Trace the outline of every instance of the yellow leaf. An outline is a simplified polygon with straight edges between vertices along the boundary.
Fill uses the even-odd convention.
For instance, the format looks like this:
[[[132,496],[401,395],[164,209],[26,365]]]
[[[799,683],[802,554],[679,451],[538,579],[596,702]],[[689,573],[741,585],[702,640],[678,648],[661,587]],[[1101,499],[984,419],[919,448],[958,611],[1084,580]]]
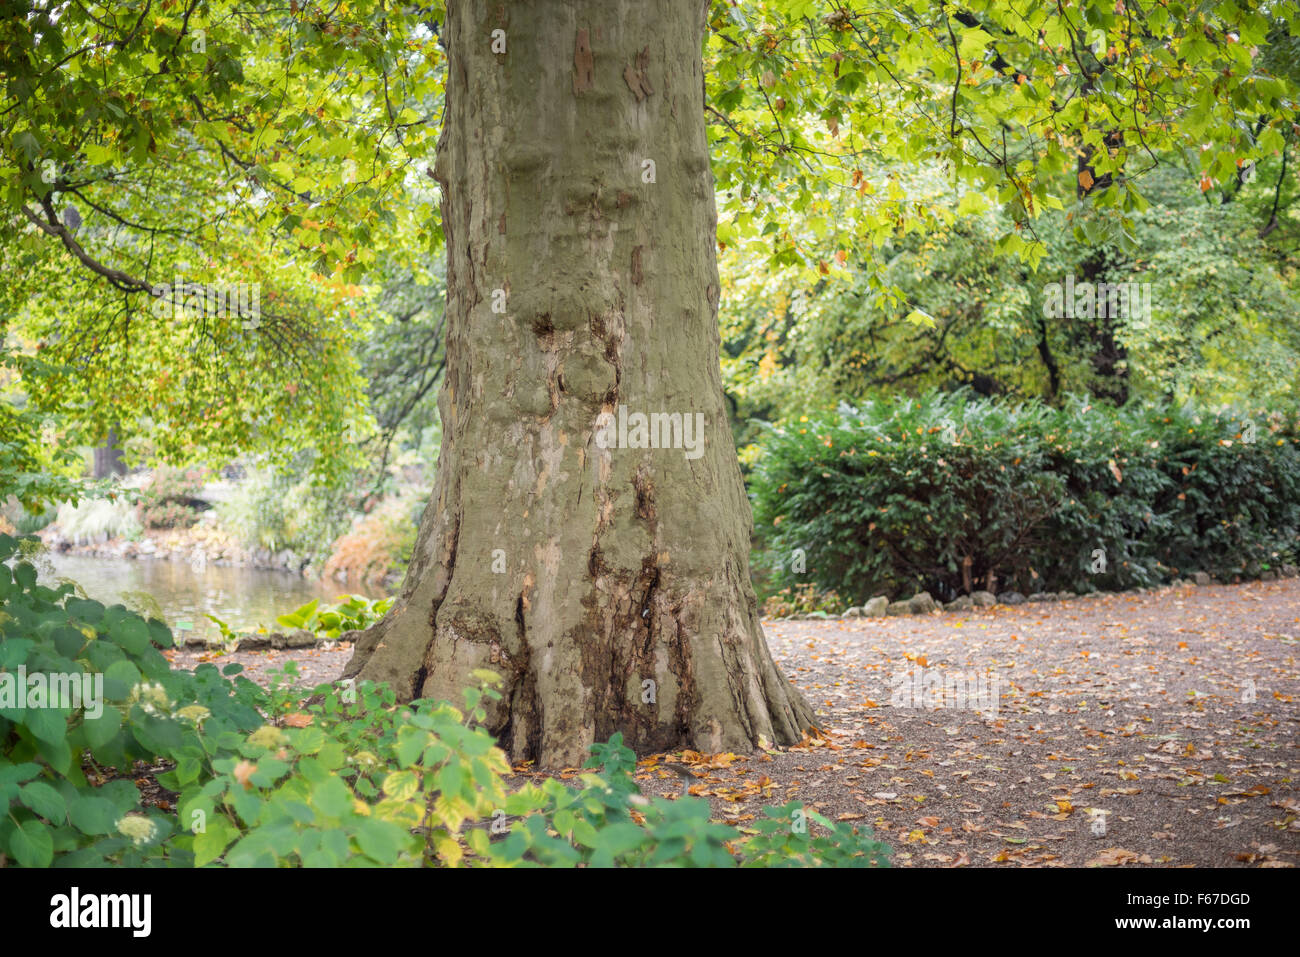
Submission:
[[[372,809],[374,816],[410,828],[419,827],[423,822],[426,812],[424,805],[417,801],[397,800],[388,799],[378,802]]]
[[[456,866],[463,857],[463,849],[458,841],[449,837],[442,837],[435,840],[435,844],[437,855],[450,866]]]
[[[399,801],[405,801],[410,799],[418,792],[420,785],[420,777],[415,771],[411,770],[391,772],[385,778],[382,787],[385,794],[392,799]]]

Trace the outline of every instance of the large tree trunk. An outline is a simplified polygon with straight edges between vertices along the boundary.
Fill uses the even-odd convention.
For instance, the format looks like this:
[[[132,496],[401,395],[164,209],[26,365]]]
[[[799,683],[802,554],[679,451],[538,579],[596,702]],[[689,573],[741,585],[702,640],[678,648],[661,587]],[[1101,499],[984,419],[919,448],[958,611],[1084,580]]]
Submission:
[[[487,721],[513,758],[553,767],[581,764],[591,743],[619,731],[641,752],[687,747],[710,752],[796,742],[812,724],[812,712],[774,664],[764,640],[748,570],[751,518],[725,410],[720,376],[714,194],[703,115],[703,0],[544,0],[524,5],[451,0],[443,36],[449,57],[445,120],[437,161],[448,262],[447,369],[440,401],[444,437],[434,487],[401,595],[387,619],[361,636],[348,675],[391,682],[401,694],[458,700],[476,668],[502,673],[507,687]],[[622,406],[633,413],[704,414],[702,449],[613,447],[602,427]]]

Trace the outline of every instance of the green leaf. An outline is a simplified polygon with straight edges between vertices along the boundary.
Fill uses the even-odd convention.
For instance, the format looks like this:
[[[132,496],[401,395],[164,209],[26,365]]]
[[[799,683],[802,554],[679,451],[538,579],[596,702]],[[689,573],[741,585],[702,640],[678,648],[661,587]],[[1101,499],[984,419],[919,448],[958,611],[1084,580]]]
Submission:
[[[145,621],[138,617],[132,616],[117,623],[112,629],[109,637],[117,644],[129,653],[136,655],[143,654],[150,642],[149,630]]]
[[[16,827],[10,837],[9,848],[15,859],[24,867],[41,868],[50,866],[53,858],[53,843],[51,834],[47,826],[36,820],[29,820]]]
[[[384,779],[382,787],[384,792],[388,797],[400,801],[410,800],[419,790],[420,784],[420,777],[415,771],[404,770],[391,773]]]
[[[92,165],[99,165],[108,163],[115,155],[113,150],[105,146],[95,143],[87,143],[83,149],[88,163]]]
[[[195,835],[193,847],[196,867],[202,867],[218,858],[240,833],[220,814],[208,814],[204,829]]]
[[[14,580],[26,591],[30,591],[35,587],[37,579],[37,573],[35,568],[31,564],[24,562],[20,562],[13,569]]]
[[[276,617],[276,623],[284,627],[296,629],[305,628],[315,611],[319,603],[319,599],[314,599],[288,614]]]
[[[40,774],[40,765],[32,762],[28,762],[20,764],[0,766],[0,804],[6,804],[19,794],[19,783],[32,779]]]
[[[121,816],[112,802],[101,797],[78,794],[74,797],[70,797],[67,802],[67,809],[69,818],[74,827],[86,834],[93,835],[110,834],[116,830],[116,822]]]
[[[353,797],[346,785],[338,777],[330,777],[315,783],[312,787],[312,802],[318,810],[329,817],[338,818],[346,816],[351,810]]]
[[[21,802],[39,815],[56,825],[64,823],[67,816],[66,806],[63,797],[50,785],[42,781],[33,781],[23,786],[20,793]]]
[[[34,736],[44,742],[57,745],[66,739],[67,731],[67,718],[63,710],[59,708],[29,708],[25,711],[25,724]]]
[[[104,695],[111,700],[122,701],[129,696],[132,689],[142,680],[139,669],[129,661],[121,660],[112,663],[104,671]]]
[[[400,768],[407,768],[414,764],[419,758],[425,747],[429,743],[431,736],[427,731],[407,726],[399,728],[396,752]]]
[[[276,857],[270,843],[269,835],[259,830],[247,834],[226,852],[225,861],[229,867],[273,867],[276,863]]]
[[[114,738],[120,730],[121,724],[121,714],[117,708],[110,705],[105,705],[101,714],[95,718],[85,717],[82,726],[88,744],[93,750],[102,747]]]
[[[23,638],[10,638],[0,643],[0,667],[7,670],[14,669],[25,662],[28,654],[35,644],[32,640]]]
[[[402,828],[390,822],[375,818],[366,818],[361,821],[357,831],[357,839],[362,851],[380,864],[389,865],[395,863],[399,855],[411,841],[409,834]]]
[[[65,736],[56,740],[37,739],[37,752],[55,771],[66,776],[70,771],[72,766],[72,753]]]

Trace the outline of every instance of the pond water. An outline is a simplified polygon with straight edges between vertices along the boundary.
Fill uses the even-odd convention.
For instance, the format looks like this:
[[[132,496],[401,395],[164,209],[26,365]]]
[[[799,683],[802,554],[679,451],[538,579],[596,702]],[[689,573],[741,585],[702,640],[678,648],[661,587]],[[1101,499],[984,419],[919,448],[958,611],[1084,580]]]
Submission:
[[[328,603],[350,588],[337,583],[316,581],[284,571],[209,565],[199,569],[186,562],[85,557],[46,552],[37,561],[40,584],[53,585],[65,579],[79,584],[87,596],[107,604],[122,603],[147,615],[160,613],[172,630],[191,631],[202,637],[218,637],[219,629],[204,615],[211,614],[225,621],[234,630],[248,630],[264,624],[273,630],[275,616],[291,611],[314,598]],[[360,590],[370,599],[384,596]]]

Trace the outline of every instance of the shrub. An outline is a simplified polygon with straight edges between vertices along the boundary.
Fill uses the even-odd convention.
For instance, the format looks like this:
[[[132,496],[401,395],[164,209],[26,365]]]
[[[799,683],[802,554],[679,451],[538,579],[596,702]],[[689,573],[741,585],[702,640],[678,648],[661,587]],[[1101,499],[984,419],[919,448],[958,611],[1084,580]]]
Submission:
[[[470,847],[495,862],[567,866],[676,866],[710,867],[829,866],[868,867],[889,866],[890,847],[876,840],[869,829],[833,823],[796,802],[764,808],[765,817],[747,833],[711,821],[709,802],[698,798],[650,799],[641,794],[633,778],[636,757],[622,742],[622,734],[615,734],[607,744],[594,744],[587,766],[600,768],[600,773],[581,776],[582,788],[574,789],[551,777],[541,787],[527,786],[509,797],[505,811],[527,814],[498,846],[490,844],[482,831],[470,832]],[[813,824],[821,826],[827,833],[817,836]]]
[[[216,510],[221,524],[235,535],[245,547],[266,549],[273,552],[288,548],[312,562],[323,557],[345,521],[346,512],[341,491],[330,487],[314,485],[304,470],[289,469],[280,471],[250,470],[227,501],[217,503]]]
[[[203,486],[207,479],[203,471],[199,469],[179,469],[160,465],[140,492],[140,520],[146,528],[188,528],[199,520],[199,513],[208,509],[209,505],[199,497],[203,492]]]
[[[172,670],[157,647],[171,647],[171,634],[159,620],[146,620],[122,607],[75,597],[70,583],[52,589],[37,585],[34,566],[20,559],[12,568],[3,563],[19,554],[19,541],[0,534],[0,710],[0,799],[9,811],[0,821],[0,853],[25,866],[46,866],[57,858],[61,864],[79,866],[112,863],[135,867],[149,859],[173,860],[175,817],[143,806],[131,772],[135,761],[173,761],[181,775],[214,773],[202,736],[242,735],[263,723],[252,703],[261,690],[245,680],[233,685],[208,664],[191,673]],[[103,698],[79,699],[56,700],[17,694],[20,667],[31,677],[57,675],[81,682],[81,675],[98,682]]]
[[[777,557],[803,548],[808,570],[801,580],[859,600],[878,593],[906,596],[922,588],[943,599],[990,584],[1027,591],[1058,590],[1084,591],[1154,584],[1199,569],[1223,575],[1249,575],[1294,558],[1300,521],[1300,467],[1296,423],[1276,415],[1246,420],[1230,415],[1097,407],[1073,400],[1063,408],[973,399],[960,393],[842,407],[833,415],[767,431],[751,484],[757,527],[767,550],[754,564],[777,587],[798,583],[802,578],[777,565]]]
[[[770,618],[783,617],[798,614],[819,614],[825,616],[836,614],[845,610],[847,606],[834,591],[820,592],[812,582],[781,589],[767,598],[763,606],[763,616]]]
[[[177,502],[169,502],[140,507],[140,515],[143,525],[147,528],[161,529],[184,528],[192,527],[199,519],[199,510],[195,507]]]
[[[11,499],[0,508],[0,531],[6,531],[11,534],[28,535],[33,534],[43,529],[55,520],[56,510],[48,507],[39,512],[30,511],[15,499]]]
[[[323,568],[322,575],[331,578],[343,572],[348,580],[362,583],[382,581],[392,572],[403,567],[411,554],[417,535],[419,514],[412,515],[412,498],[391,495],[369,513],[356,518],[350,531],[341,536],[334,542],[332,551]]]

